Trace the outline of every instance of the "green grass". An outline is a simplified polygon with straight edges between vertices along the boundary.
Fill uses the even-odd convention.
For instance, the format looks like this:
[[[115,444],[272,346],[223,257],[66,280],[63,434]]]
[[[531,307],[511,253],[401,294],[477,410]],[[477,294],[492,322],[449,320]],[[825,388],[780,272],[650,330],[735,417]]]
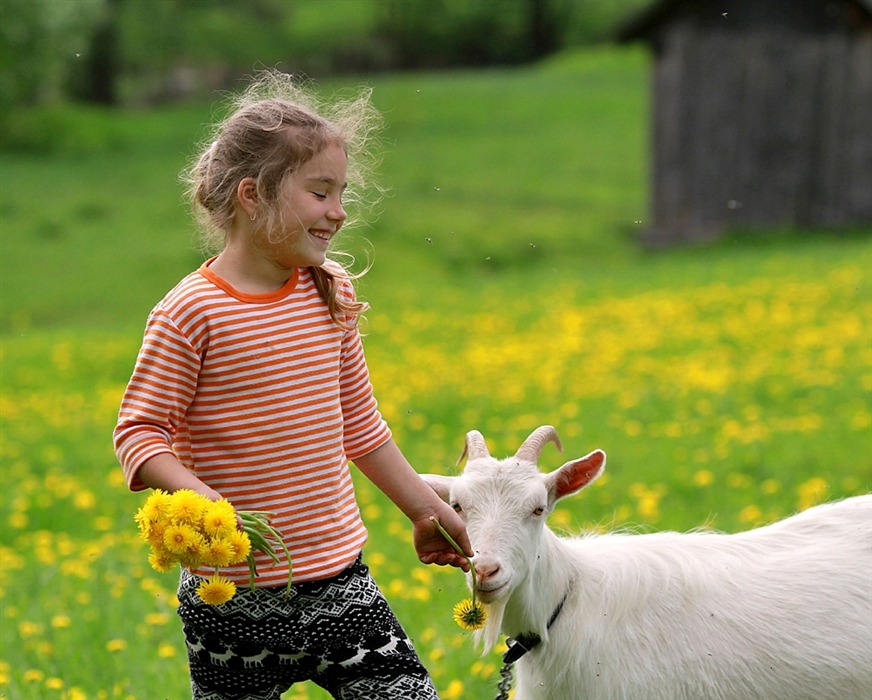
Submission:
[[[383,179],[393,190],[375,224],[347,235],[345,247],[374,262],[360,291],[372,304],[365,341],[374,385],[397,440],[419,471],[451,472],[468,429],[482,429],[496,455],[513,452],[529,431],[546,422],[557,426],[567,454],[546,449],[541,462],[546,470],[600,446],[610,456],[606,476],[579,497],[562,503],[550,521],[559,531],[636,524],[648,529],[712,526],[732,532],[770,521],[822,500],[867,492],[872,484],[872,245],[868,229],[845,235],[817,232],[741,233],[704,247],[646,254],[631,239],[645,217],[645,62],[640,54],[598,50],[569,55],[531,69],[373,77],[374,98],[388,119]],[[131,516],[144,497],[125,491],[109,440],[119,399],[136,353],[145,316],[153,304],[200,260],[176,177],[213,110],[206,104],[122,115],[113,121],[112,148],[82,142],[50,157],[4,155],[0,175],[0,325],[2,488],[0,492],[0,694],[16,698],[184,698],[188,692],[180,626],[172,607],[175,577],[150,571]],[[499,656],[476,657],[470,638],[451,622],[451,605],[466,594],[460,572],[417,565],[402,516],[365,479],[355,479],[371,538],[366,552],[377,579],[412,636],[444,699],[493,697]],[[288,698],[325,698],[321,691],[305,684],[290,691]]]

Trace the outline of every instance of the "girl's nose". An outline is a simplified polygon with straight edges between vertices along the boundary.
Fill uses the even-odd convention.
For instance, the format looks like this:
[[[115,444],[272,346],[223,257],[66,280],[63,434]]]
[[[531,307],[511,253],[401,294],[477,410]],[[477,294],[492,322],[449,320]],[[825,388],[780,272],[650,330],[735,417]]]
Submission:
[[[343,207],[341,203],[336,203],[327,213],[327,217],[332,221],[336,221],[341,226],[347,218],[347,214]]]

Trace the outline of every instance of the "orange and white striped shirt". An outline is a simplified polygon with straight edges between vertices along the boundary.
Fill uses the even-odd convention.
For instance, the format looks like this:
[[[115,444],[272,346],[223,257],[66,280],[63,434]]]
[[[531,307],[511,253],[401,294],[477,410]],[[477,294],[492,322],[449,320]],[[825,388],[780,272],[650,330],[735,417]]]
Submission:
[[[172,451],[189,470],[241,510],[262,510],[274,514],[273,524],[282,534],[291,554],[294,582],[326,578],[343,570],[357,557],[367,537],[355,498],[348,460],[367,454],[390,440],[391,434],[376,406],[358,329],[342,330],[332,320],[308,269],[298,269],[279,291],[263,295],[242,294],[212,272],[207,263],[181,281],[151,312],[134,371],[124,395],[114,436],[116,451],[132,491],[146,489],[136,474],[143,463],[157,454]],[[287,563],[276,564],[259,553],[257,586],[278,586],[287,582]],[[239,584],[249,582],[248,566],[244,564],[222,569],[222,574]],[[352,285],[344,282],[340,294],[353,295]]]

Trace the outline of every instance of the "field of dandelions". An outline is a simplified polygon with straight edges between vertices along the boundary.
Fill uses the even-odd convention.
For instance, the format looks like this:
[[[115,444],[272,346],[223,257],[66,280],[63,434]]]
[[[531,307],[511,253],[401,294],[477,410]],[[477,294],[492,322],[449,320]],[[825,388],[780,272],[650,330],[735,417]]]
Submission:
[[[697,250],[641,255],[613,228],[620,217],[630,230],[644,213],[641,156],[643,62],[598,55],[569,65],[512,73],[384,79],[383,99],[394,119],[393,150],[432,148],[430,176],[416,164],[385,164],[395,191],[373,231],[374,266],[360,288],[373,307],[367,316],[365,346],[380,406],[403,450],[419,471],[453,473],[467,429],[482,430],[494,454],[510,454],[537,425],[553,423],[563,440],[564,456],[547,445],[540,463],[546,471],[598,447],[608,454],[606,474],[582,494],[559,504],[549,523],[560,532],[626,527],[680,530],[706,526],[730,532],[756,527],[824,501],[866,492],[872,488],[872,246],[868,232],[846,237],[792,234],[760,244],[752,236]],[[108,233],[128,220],[84,222],[107,236],[55,240],[25,218],[37,213],[13,202],[14,181],[64,179],[74,161],[21,159],[3,163],[3,232],[28,274],[5,267],[0,404],[0,507],[0,697],[28,700],[175,700],[188,695],[186,660],[175,596],[176,575],[151,570],[133,517],[146,495],[127,493],[109,439],[120,398],[137,350],[145,310],[196,262],[187,248],[158,266],[139,230]],[[484,165],[468,162],[463,149],[498,141],[488,120],[439,132],[426,118],[429,104],[444,126],[450,106],[462,115],[465,91],[486,100],[513,88],[526,95],[545,82],[556,104],[582,85],[590,86],[589,108],[605,110],[624,104],[633,115],[632,138],[613,139],[614,160],[590,146],[590,177],[544,184],[559,153],[542,161],[542,178],[494,181],[497,202],[478,199]],[[407,522],[375,488],[355,473],[360,507],[370,532],[365,558],[430,670],[443,700],[492,698],[498,680],[499,654],[477,655],[470,636],[452,621],[452,606],[468,594],[460,571],[417,564]],[[90,290],[114,283],[121,300],[106,299],[107,319],[94,319]],[[532,128],[530,153],[554,148],[555,124]],[[321,700],[326,694],[305,683],[288,690],[287,700]],[[614,172],[622,148],[633,148],[633,172]],[[150,287],[142,291],[133,254],[144,256]],[[615,84],[613,72],[628,86],[623,97],[596,91]],[[95,255],[107,267],[105,276],[82,272]],[[100,155],[87,162],[105,171],[110,156]],[[455,143],[464,126],[471,130],[470,142]],[[70,267],[43,268],[55,257]],[[184,225],[184,214],[173,210],[174,226]],[[569,255],[574,235],[582,253]],[[594,130],[602,114],[587,116]],[[48,319],[48,307],[64,317]]]

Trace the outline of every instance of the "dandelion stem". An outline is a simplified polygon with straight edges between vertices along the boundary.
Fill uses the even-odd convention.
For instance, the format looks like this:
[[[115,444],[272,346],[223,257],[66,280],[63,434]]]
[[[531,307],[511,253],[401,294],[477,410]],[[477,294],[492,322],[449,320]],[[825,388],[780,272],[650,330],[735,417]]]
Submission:
[[[442,535],[452,546],[456,550],[458,554],[465,558],[469,565],[470,572],[472,577],[472,598],[473,606],[475,606],[476,602],[477,579],[476,578],[475,568],[470,557],[466,556],[464,552],[454,540],[441,525],[437,519],[433,516],[430,516],[430,520],[434,523]]]

